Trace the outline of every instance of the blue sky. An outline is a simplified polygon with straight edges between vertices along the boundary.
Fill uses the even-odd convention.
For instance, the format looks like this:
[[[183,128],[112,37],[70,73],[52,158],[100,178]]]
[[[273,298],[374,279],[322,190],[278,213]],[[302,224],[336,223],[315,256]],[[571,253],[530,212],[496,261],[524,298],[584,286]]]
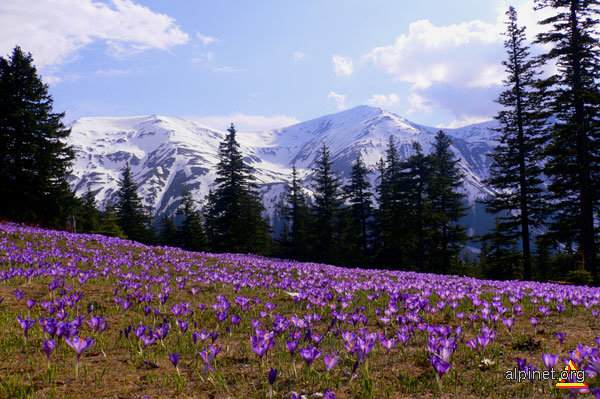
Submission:
[[[434,126],[455,127],[492,118],[498,109],[494,100],[502,89],[503,23],[509,3],[503,0],[424,0],[420,1],[346,0],[265,1],[137,0],[1,0],[0,5],[0,55],[7,55],[16,44],[32,54],[39,71],[50,86],[57,111],[66,111],[66,121],[85,116],[120,116],[158,114],[193,119],[222,130],[232,121],[242,130],[257,130],[288,125],[363,104],[380,106],[418,123]],[[541,18],[540,12],[534,12],[532,0],[513,0],[522,24],[527,26],[532,36],[537,30],[536,21]]]

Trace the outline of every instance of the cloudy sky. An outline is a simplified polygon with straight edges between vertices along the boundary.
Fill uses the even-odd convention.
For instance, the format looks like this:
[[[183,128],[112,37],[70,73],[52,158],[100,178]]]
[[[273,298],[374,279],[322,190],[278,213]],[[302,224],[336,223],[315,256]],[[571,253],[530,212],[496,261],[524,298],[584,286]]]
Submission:
[[[432,0],[410,1],[386,0],[218,1],[198,0],[1,0],[0,5],[0,56],[7,56],[17,44],[30,52],[54,99],[56,111],[65,112],[67,121],[84,116],[119,116],[157,114],[194,119],[223,130],[233,121],[241,130],[257,130],[288,125],[363,104],[382,107],[418,123],[442,127],[456,127],[489,119],[498,111],[494,100],[502,88],[504,51],[503,47],[504,15],[510,3],[518,9],[520,24],[527,26],[531,38],[540,29],[535,22],[543,17],[543,11],[533,11],[533,0]]]

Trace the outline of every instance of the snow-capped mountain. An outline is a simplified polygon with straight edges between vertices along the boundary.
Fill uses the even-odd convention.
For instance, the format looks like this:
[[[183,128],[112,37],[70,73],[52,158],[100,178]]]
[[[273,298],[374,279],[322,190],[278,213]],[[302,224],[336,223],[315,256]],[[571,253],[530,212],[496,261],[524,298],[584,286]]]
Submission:
[[[78,195],[83,195],[89,186],[102,208],[115,199],[122,168],[129,163],[145,204],[154,207],[157,216],[174,212],[179,202],[182,190],[185,184],[199,202],[203,201],[214,181],[218,147],[227,132],[199,125],[193,122],[175,118],[152,115],[136,117],[92,117],[78,119],[72,123],[69,143],[77,151],[71,181]],[[425,153],[429,152],[436,133],[439,129],[418,125],[383,109],[366,106],[359,106],[354,108],[287,127],[256,133],[238,132],[238,138],[247,162],[254,167],[257,181],[262,187],[263,200],[269,218],[274,225],[278,224],[275,206],[283,197],[286,183],[290,177],[292,164],[295,164],[309,192],[311,188],[311,170],[324,142],[329,148],[334,168],[343,179],[348,176],[356,154],[360,154],[367,165],[375,171],[375,163],[384,156],[389,137],[393,136],[400,154],[405,157],[411,154],[412,142],[419,141]],[[452,149],[460,160],[460,168],[464,175],[464,189],[471,203],[492,193],[482,182],[488,175],[490,160],[486,155],[493,143],[492,121],[457,129],[443,129],[452,139]],[[480,205],[476,205],[463,222],[473,226],[472,233],[481,230],[480,224],[487,222]],[[371,177],[375,184],[375,172]]]

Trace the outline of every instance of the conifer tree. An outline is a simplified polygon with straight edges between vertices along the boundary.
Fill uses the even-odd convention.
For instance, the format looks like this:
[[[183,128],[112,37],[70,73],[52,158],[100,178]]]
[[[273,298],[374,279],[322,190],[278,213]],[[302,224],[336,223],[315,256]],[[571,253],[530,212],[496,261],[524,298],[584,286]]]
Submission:
[[[402,204],[403,199],[400,190],[401,162],[392,136],[389,137],[385,160],[381,159],[377,165],[378,175],[378,182],[376,189],[378,207],[375,213],[375,225],[374,234],[376,238],[376,263],[382,266],[395,268],[400,266],[406,256],[406,248],[403,247],[402,242],[404,235],[403,209]]]
[[[340,254],[337,241],[339,236],[339,212],[343,205],[341,193],[341,184],[339,180],[332,169],[332,162],[330,159],[330,152],[324,143],[319,158],[313,171],[315,175],[314,194],[315,202],[312,208],[313,220],[314,221],[312,238],[314,247],[314,258],[321,262],[333,264],[339,264],[340,260]]]
[[[78,215],[78,220],[77,224],[79,229],[82,233],[97,233],[100,227],[99,217],[99,213],[94,195],[88,186],[86,193],[82,199],[80,209]]]
[[[556,73],[546,80],[546,103],[556,120],[548,135],[546,173],[553,179],[549,187],[555,206],[552,227],[568,226],[567,220],[577,220],[576,234],[583,266],[597,281],[596,266],[596,244],[594,228],[594,212],[599,200],[600,152],[600,97],[599,93],[600,71],[600,60],[598,32],[600,0],[536,0],[537,9],[550,8],[557,13],[539,23],[550,29],[538,35],[537,42],[551,48],[541,59],[546,62],[551,61],[557,64]]]
[[[365,266],[368,259],[370,250],[369,245],[370,228],[369,223],[373,211],[372,198],[373,194],[369,191],[371,187],[368,177],[369,170],[363,162],[359,154],[357,154],[355,162],[352,166],[350,178],[347,184],[343,188],[346,199],[349,203],[349,216],[350,216],[348,245],[345,250],[348,263],[358,266]]]
[[[74,155],[73,151],[64,141],[71,132],[63,124],[64,113],[53,113],[53,99],[48,93],[48,86],[42,82],[33,63],[32,54],[24,54],[20,47],[15,47],[10,57],[6,58],[0,57],[0,216],[17,221],[25,221],[39,223],[64,229],[66,217],[72,213],[75,203],[75,197],[67,181]]]
[[[126,238],[125,234],[119,226],[118,219],[115,208],[112,204],[109,203],[103,212],[100,212],[99,221],[99,228],[97,233],[103,235],[122,238]]]
[[[459,190],[462,185],[463,176],[458,167],[458,161],[450,149],[451,139],[442,131],[438,131],[429,159],[431,167],[427,191],[427,195],[429,203],[429,221],[431,233],[431,246],[430,261],[440,265],[442,273],[448,273],[451,260],[456,258],[463,248],[468,238],[465,227],[458,222],[470,207],[464,205],[466,195]]]
[[[286,198],[286,203],[280,210],[281,215],[286,222],[284,230],[284,236],[281,241],[284,248],[283,252],[286,257],[298,260],[306,260],[310,250],[308,237],[309,233],[308,229],[310,224],[309,216],[309,210],[307,204],[307,200],[302,188],[299,183],[297,170],[294,164],[292,167],[292,181],[288,188]]]
[[[267,254],[271,246],[271,240],[269,235],[270,227],[261,215],[264,210],[258,193],[252,168],[244,162],[236,137],[236,130],[232,123],[225,138],[219,145],[219,160],[216,169],[215,189],[209,193],[207,208],[207,231],[210,244],[213,249],[220,252],[256,253]]]
[[[119,183],[119,191],[117,195],[116,214],[118,218],[117,223],[128,239],[150,244],[153,240],[153,231],[151,227],[151,218],[148,211],[143,205],[137,192],[138,186],[133,180],[130,166],[128,162],[122,171],[122,177]]]
[[[401,223],[402,229],[402,245],[405,255],[403,259],[404,266],[415,267],[421,272],[425,272],[425,261],[430,233],[428,229],[430,216],[430,201],[428,194],[432,169],[430,157],[424,155],[420,143],[415,141],[412,146],[414,154],[401,164],[401,172],[398,182],[399,191],[397,195],[401,202],[401,207],[403,216],[402,220],[398,219],[397,223]]]
[[[546,200],[541,178],[542,172],[541,161],[543,157],[543,145],[541,135],[547,115],[540,111],[540,101],[536,87],[537,62],[529,57],[529,49],[525,42],[525,28],[517,26],[517,15],[514,8],[510,7],[507,13],[508,18],[505,45],[507,52],[507,58],[502,64],[506,67],[507,77],[504,82],[507,88],[496,101],[504,107],[496,117],[500,126],[497,130],[500,134],[498,145],[493,149],[490,177],[486,182],[497,191],[496,195],[485,202],[486,210],[497,215],[494,234],[509,233],[507,240],[520,237],[522,249],[523,279],[531,280],[531,229],[542,225],[545,218]]]
[[[207,238],[204,230],[201,212],[197,210],[193,199],[191,193],[187,187],[185,187],[182,194],[182,198],[179,213],[183,217],[183,221],[181,225],[177,230],[177,241],[182,248],[191,251],[205,251],[207,248]]]
[[[158,244],[165,246],[177,246],[178,243],[177,226],[175,223],[174,218],[165,214],[161,219],[160,224],[160,229],[158,237]]]

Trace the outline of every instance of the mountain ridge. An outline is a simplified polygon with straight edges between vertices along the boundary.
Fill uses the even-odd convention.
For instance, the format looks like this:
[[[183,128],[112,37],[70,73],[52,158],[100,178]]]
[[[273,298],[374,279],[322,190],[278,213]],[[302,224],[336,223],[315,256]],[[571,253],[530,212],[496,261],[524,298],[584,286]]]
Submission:
[[[482,182],[488,175],[491,160],[485,154],[492,150],[494,120],[456,129],[440,129],[417,124],[384,109],[364,105],[281,128],[255,132],[238,132],[237,136],[246,160],[255,170],[255,175],[260,186],[267,215],[275,228],[280,223],[274,206],[281,201],[294,163],[310,196],[311,171],[323,142],[330,149],[333,168],[343,180],[348,177],[353,160],[359,153],[367,166],[374,170],[375,163],[384,155],[390,135],[394,137],[400,156],[405,157],[412,155],[412,141],[418,141],[428,154],[437,131],[444,130],[452,139],[452,151],[460,158],[459,167],[465,176],[464,190],[468,196],[468,202],[476,206],[468,217],[475,233],[479,230],[481,206],[475,201],[493,193]],[[72,131],[67,142],[74,147],[76,155],[70,182],[79,197],[90,187],[101,208],[114,201],[122,168],[129,161],[145,205],[152,206],[157,217],[174,212],[184,185],[188,186],[196,200],[203,201],[215,178],[214,167],[218,161],[218,147],[226,132],[183,119],[157,115],[127,117],[88,117],[77,119],[70,124]],[[371,173],[370,180],[373,185],[376,179],[375,173]]]

